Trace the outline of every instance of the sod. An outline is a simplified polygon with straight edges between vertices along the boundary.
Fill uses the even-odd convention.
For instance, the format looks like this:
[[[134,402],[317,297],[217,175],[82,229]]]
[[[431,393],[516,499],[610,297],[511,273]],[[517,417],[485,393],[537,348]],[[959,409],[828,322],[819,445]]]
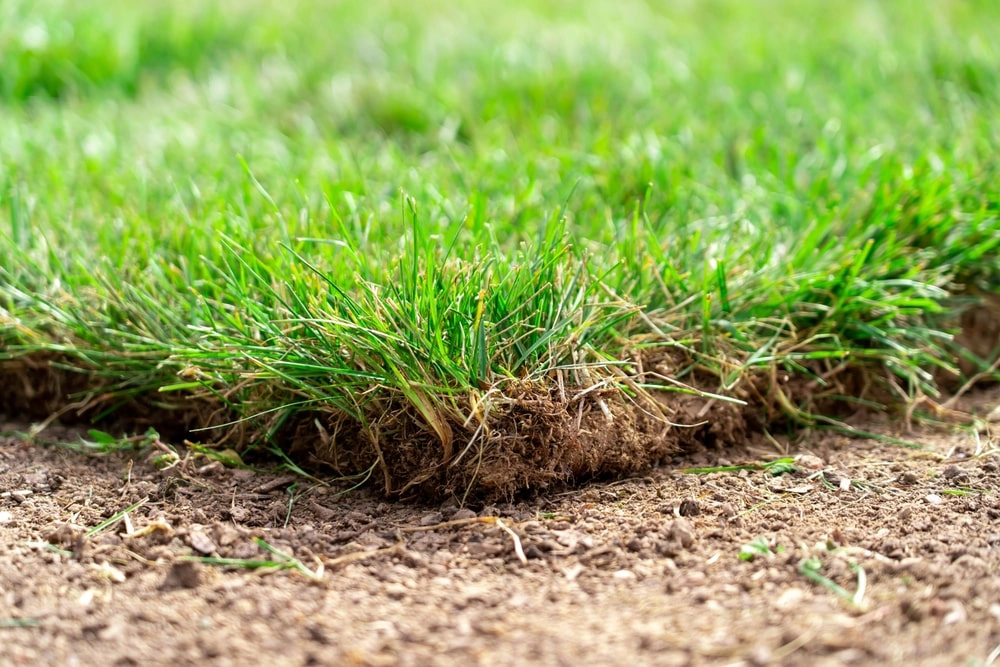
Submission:
[[[564,3],[517,0],[500,12],[485,5],[434,0],[410,7],[390,2],[246,2],[104,3],[6,2],[0,21],[0,406],[9,416],[85,421],[133,431],[153,427],[174,442],[279,453],[314,473],[372,480],[391,494],[510,494],[643,470],[687,447],[729,445],[756,433],[807,426],[846,428],[840,417],[860,409],[940,417],[941,390],[996,378],[1000,227],[1000,50],[1000,7],[985,1],[800,2]]]

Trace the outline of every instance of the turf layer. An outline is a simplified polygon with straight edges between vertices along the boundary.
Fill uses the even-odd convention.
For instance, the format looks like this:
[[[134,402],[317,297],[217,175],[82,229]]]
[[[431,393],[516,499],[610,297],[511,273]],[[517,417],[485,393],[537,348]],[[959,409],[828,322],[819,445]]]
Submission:
[[[727,445],[751,434],[807,426],[846,428],[840,417],[855,410],[935,409],[940,389],[996,377],[995,293],[1000,282],[1000,50],[1000,5],[959,0],[823,3],[814,0],[582,3],[517,0],[500,10],[482,3],[365,1],[109,3],[5,2],[0,13],[0,409],[12,417],[81,419],[138,429],[153,426],[174,444],[276,451],[311,470],[378,481],[390,492],[512,494],[598,476],[629,474],[696,444]]]

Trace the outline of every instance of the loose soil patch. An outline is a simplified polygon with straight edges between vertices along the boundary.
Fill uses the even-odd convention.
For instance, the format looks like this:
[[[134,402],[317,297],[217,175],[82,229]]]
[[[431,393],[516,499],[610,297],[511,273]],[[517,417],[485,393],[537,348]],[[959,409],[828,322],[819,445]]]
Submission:
[[[0,440],[0,664],[365,664],[628,664],[925,664],[983,664],[996,659],[1000,636],[1000,478],[996,439],[987,429],[982,433],[903,435],[924,445],[922,449],[816,434],[793,446],[763,441],[742,449],[702,450],[646,476],[513,504],[461,506],[456,500],[430,506],[386,502],[373,488],[346,493],[285,474],[258,474],[195,458],[161,471],[139,452],[93,456],[58,446],[29,445],[15,435]],[[761,469],[690,475],[683,467],[770,460],[785,453],[796,456],[795,471],[777,475]],[[195,559],[282,560],[273,550],[295,557],[315,578],[297,570],[212,565]],[[51,428],[43,436],[66,443],[79,442],[79,432]],[[808,577],[814,571],[843,588],[849,601]],[[137,502],[127,519],[97,528]]]

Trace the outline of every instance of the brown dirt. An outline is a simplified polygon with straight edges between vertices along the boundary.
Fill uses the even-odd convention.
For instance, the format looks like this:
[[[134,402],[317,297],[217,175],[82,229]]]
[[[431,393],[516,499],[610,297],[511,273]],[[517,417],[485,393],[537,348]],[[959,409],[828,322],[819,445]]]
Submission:
[[[764,665],[871,664],[980,665],[996,659],[1000,637],[1000,463],[996,433],[984,430],[902,436],[921,442],[923,450],[814,433],[795,445],[764,439],[745,449],[705,449],[645,476],[509,505],[460,507],[456,500],[432,507],[388,502],[373,488],[346,493],[284,474],[255,474],[193,457],[162,471],[141,451],[94,456],[53,445],[30,445],[17,435],[0,436],[0,665],[69,664],[381,664]],[[189,561],[190,556],[274,559],[254,538],[294,556],[321,576],[315,581],[294,570],[248,570]],[[777,476],[758,470],[694,475],[680,467],[771,460],[785,449],[797,457],[797,471]],[[864,590],[856,606],[807,578],[800,568],[809,558],[852,596],[863,572]],[[79,442],[79,432],[51,427],[41,437],[66,443]],[[759,540],[773,552],[741,561],[740,548]],[[145,499],[125,520],[88,535],[106,519]],[[520,561],[509,529],[517,535],[526,560]],[[990,407],[1000,399],[997,391],[984,399]],[[1,432],[25,427],[0,423]]]

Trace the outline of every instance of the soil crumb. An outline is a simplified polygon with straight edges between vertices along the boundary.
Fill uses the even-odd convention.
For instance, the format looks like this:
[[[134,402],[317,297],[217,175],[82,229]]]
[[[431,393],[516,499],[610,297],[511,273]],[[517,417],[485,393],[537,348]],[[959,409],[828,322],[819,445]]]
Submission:
[[[0,424],[0,528],[0,665],[68,664],[661,665],[987,664],[997,656],[1000,639],[1000,465],[995,432],[891,434],[921,444],[921,449],[815,433],[794,444],[774,440],[743,449],[703,450],[643,476],[517,503],[463,506],[457,499],[431,505],[389,503],[373,488],[347,492],[286,473],[259,474],[193,458],[160,469],[144,451],[96,455],[71,450],[81,434],[53,427],[42,434],[51,444],[30,444],[14,433],[26,425]],[[765,462],[790,457],[790,466],[696,473],[684,469]]]

